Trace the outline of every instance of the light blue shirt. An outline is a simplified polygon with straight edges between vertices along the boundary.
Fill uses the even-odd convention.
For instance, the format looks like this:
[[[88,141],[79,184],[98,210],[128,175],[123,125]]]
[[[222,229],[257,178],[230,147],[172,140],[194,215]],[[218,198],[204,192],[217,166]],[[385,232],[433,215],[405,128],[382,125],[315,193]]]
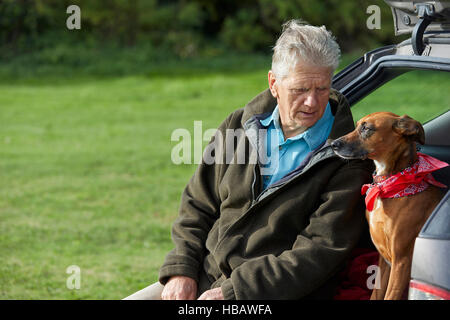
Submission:
[[[334,117],[331,111],[329,102],[323,115],[314,125],[304,132],[300,134],[285,140],[283,132],[281,128],[278,104],[270,116],[260,121],[261,125],[267,129],[267,137],[265,141],[265,145],[263,150],[266,150],[267,158],[267,163],[261,165],[261,173],[263,176],[263,188],[265,189],[272,184],[278,181],[290,172],[297,168],[309,153],[325,142],[329,135],[334,121]]]

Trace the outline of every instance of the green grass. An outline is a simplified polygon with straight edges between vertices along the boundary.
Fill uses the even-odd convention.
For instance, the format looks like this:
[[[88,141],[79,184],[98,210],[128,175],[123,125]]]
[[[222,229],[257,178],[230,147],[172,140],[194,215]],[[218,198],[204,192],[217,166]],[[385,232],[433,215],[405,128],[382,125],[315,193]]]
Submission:
[[[195,165],[174,165],[171,161],[171,152],[176,143],[171,141],[171,133],[178,128],[187,128],[192,134],[194,121],[203,120],[203,130],[216,127],[234,109],[241,107],[266,86],[266,69],[262,67],[231,72],[208,70],[196,73],[194,67],[187,72],[150,72],[146,74],[102,77],[85,75],[35,78],[0,80],[0,299],[119,299],[157,280],[158,270],[166,254],[171,248],[170,227],[177,214],[180,194],[195,169]],[[361,102],[355,109],[356,118],[370,112],[398,107],[400,111],[423,120],[449,108],[448,75],[409,74],[397,79],[394,85],[379,89],[372,97]],[[66,268],[75,264],[81,268],[81,289],[68,290]]]
[[[193,133],[193,121],[203,120],[203,129],[214,128],[234,109],[241,107],[265,86],[265,77],[259,71],[232,75],[213,74],[187,77],[166,76],[132,77],[77,81],[5,84],[0,86],[0,299],[119,299],[156,280],[159,267],[172,244],[170,238],[170,225],[177,215],[179,195],[195,169],[194,165],[174,165],[171,161],[171,149],[177,143],[171,141],[171,132],[178,128],[185,128]],[[66,289],[66,267],[77,264],[81,269],[81,290]]]
[[[352,109],[353,116],[356,120],[370,113],[380,111],[389,111],[401,115],[406,114],[422,122],[426,122],[450,109],[450,93],[447,86],[450,82],[450,73],[445,72],[415,71],[404,74],[384,85],[356,104]]]

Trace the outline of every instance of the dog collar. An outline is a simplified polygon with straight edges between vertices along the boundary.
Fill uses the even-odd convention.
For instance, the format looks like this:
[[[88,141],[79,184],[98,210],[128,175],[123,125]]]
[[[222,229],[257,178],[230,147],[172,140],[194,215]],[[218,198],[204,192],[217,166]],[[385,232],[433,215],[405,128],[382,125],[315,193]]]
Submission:
[[[435,180],[431,174],[432,172],[448,166],[447,163],[422,153],[417,153],[418,159],[412,166],[404,169],[400,172],[394,175],[386,176],[378,176],[374,174],[373,178],[374,182],[371,184],[363,184],[361,191],[362,195],[366,194],[365,202],[367,210],[372,211],[377,198],[398,198],[413,195],[422,192],[432,185],[442,188],[446,188],[447,186]]]

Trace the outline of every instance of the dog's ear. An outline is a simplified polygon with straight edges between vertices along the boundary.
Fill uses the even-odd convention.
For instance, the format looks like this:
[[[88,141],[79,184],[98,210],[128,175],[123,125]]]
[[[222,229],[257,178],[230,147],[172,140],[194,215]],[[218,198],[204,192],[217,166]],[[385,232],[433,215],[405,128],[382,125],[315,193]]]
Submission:
[[[399,134],[409,136],[414,140],[418,142],[423,145],[425,142],[425,135],[424,130],[421,123],[411,118],[407,115],[403,115],[396,120],[393,125],[393,130]]]

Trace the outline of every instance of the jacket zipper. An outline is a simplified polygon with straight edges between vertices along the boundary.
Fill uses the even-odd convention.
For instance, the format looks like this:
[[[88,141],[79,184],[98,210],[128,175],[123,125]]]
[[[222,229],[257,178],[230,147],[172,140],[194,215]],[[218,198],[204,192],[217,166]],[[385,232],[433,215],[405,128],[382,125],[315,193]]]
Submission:
[[[334,157],[334,155],[330,155],[319,160],[308,167],[307,170],[303,170],[307,167],[306,166],[297,174],[285,182],[279,184],[275,183],[274,185],[270,186],[266,189],[260,194],[258,196],[254,201],[254,203],[252,203],[252,206],[257,203],[258,203],[258,201],[267,191],[271,189],[276,188],[280,189],[301,175],[310,170],[310,168],[324,160]],[[318,150],[312,155],[311,159],[320,152],[327,149],[329,147],[327,146],[323,148],[321,148]],[[274,191],[273,193],[267,196],[268,197],[277,192],[278,191]]]
[[[280,188],[269,195],[265,198],[259,201],[258,200],[264,193],[264,192],[259,195],[256,200],[252,201],[252,205],[248,208],[246,212],[239,217],[228,229],[224,231],[224,233],[221,238],[218,242],[214,249],[215,253],[226,238],[226,234],[236,226],[240,220],[247,216],[248,216],[249,212],[262,203],[266,202],[267,199],[269,199],[281,189],[292,182],[292,181],[296,180],[305,173],[309,171],[312,167],[319,163],[323,161],[331,158],[336,156],[330,155],[319,160],[313,164],[309,166],[308,170],[301,171],[296,175],[292,178],[283,184],[279,186]],[[267,190],[276,187],[276,185],[266,189]],[[316,154],[325,149],[325,148],[317,151]],[[256,179],[256,174],[254,177],[254,182]],[[256,164],[255,167],[256,169]]]

